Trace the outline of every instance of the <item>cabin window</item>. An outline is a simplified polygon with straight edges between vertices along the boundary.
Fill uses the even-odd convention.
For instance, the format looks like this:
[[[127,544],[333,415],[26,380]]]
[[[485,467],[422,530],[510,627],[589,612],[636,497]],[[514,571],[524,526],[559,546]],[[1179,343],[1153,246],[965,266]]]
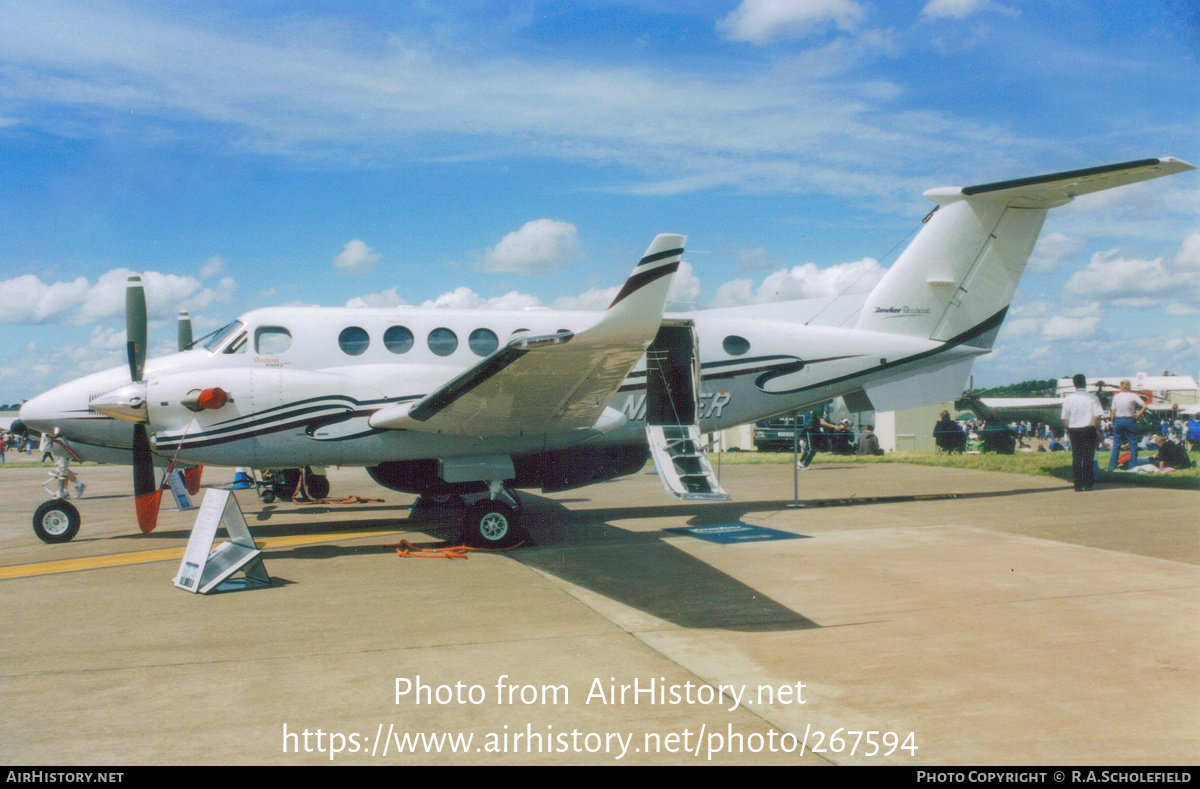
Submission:
[[[280,326],[265,326],[255,329],[255,353],[262,355],[277,355],[283,353],[289,349],[292,341],[292,337],[289,330]]]
[[[479,356],[484,357],[489,355],[497,349],[498,345],[498,338],[496,334],[490,330],[485,328],[480,328],[475,330],[469,335],[468,344],[472,352]]]
[[[428,336],[427,341],[429,349],[435,354],[439,356],[449,356],[456,350],[458,343],[457,335],[450,328],[440,327],[431,331]]]
[[[406,326],[390,326],[385,332],[383,338],[384,345],[389,351],[395,354],[403,354],[411,350],[414,344],[414,335]]]
[[[338,342],[343,352],[352,356],[357,356],[363,354],[369,346],[370,340],[368,333],[360,327],[354,326],[345,328],[339,335]]]
[[[750,342],[742,337],[735,335],[730,335],[725,338],[722,345],[725,352],[732,356],[739,356],[747,353],[750,348]]]

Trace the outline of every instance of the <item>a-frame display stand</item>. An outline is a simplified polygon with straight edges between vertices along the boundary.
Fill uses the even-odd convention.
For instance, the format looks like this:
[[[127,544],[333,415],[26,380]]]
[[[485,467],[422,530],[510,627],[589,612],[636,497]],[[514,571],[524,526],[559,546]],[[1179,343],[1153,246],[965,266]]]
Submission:
[[[173,581],[175,586],[194,593],[206,594],[215,591],[265,587],[270,585],[270,578],[266,571],[261,558],[262,553],[251,536],[237,500],[230,491],[213,488],[208,490],[202,504],[177,574]],[[223,524],[231,540],[212,548],[217,530]],[[229,577],[240,570],[245,577],[234,579]]]

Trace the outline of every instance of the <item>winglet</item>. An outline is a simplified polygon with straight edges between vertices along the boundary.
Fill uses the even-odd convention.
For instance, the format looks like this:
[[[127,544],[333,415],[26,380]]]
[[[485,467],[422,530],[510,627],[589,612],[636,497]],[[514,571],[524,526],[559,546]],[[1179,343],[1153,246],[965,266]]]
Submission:
[[[675,234],[659,234],[653,240],[597,326],[616,324],[627,326],[639,335],[648,334],[647,344],[652,340],[660,323],[674,273],[678,270],[682,257],[687,236]]]

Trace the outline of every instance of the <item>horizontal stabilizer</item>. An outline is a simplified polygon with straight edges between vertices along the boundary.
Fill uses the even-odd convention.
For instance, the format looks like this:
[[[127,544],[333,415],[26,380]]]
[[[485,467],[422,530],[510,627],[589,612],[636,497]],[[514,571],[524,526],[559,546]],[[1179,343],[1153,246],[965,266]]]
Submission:
[[[1003,202],[1013,207],[1034,208],[1049,208],[1064,204],[1078,196],[1194,169],[1193,165],[1172,157],[1147,159],[960,188],[960,193],[967,197],[980,197]],[[942,190],[929,190],[938,194]]]

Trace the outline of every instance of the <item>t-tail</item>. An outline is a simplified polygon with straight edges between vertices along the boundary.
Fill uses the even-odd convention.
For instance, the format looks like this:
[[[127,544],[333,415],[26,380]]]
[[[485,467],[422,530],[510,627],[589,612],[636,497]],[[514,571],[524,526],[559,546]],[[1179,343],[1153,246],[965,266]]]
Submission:
[[[1143,160],[968,187],[943,187],[925,191],[925,196],[938,204],[923,227],[867,298],[856,328],[930,339],[951,344],[991,349],[1049,209],[1066,204],[1077,196],[1196,168],[1185,162],[1169,157]]]

